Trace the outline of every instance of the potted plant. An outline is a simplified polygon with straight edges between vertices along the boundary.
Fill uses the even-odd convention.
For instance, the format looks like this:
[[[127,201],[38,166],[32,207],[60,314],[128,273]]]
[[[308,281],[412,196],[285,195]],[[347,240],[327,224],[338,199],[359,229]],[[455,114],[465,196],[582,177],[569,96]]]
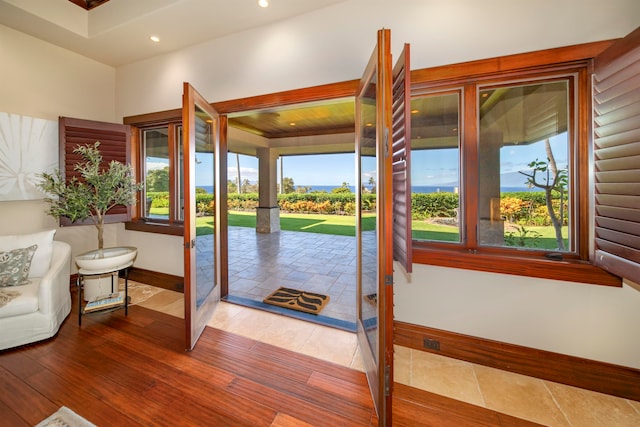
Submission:
[[[56,218],[65,217],[73,222],[82,221],[90,218],[97,230],[98,249],[103,249],[104,220],[107,212],[117,205],[129,206],[136,202],[136,194],[143,186],[135,182],[133,171],[130,166],[114,160],[105,168],[99,148],[100,142],[96,141],[94,145],[79,145],[74,149],[74,153],[78,154],[85,160],[75,164],[73,169],[79,172],[82,179],[75,177],[66,182],[59,169],[52,174],[44,173],[40,175],[42,179],[38,186],[42,191],[55,197],[45,199],[51,204],[47,213]]]
[[[118,205],[130,206],[136,202],[136,194],[143,186],[136,183],[131,166],[113,160],[107,165],[103,165],[103,159],[99,150],[100,142],[96,141],[93,145],[79,145],[73,151],[84,159],[75,164],[74,169],[80,174],[80,178],[74,177],[66,182],[59,169],[52,173],[41,173],[38,188],[53,197],[45,199],[51,204],[47,213],[56,218],[67,217],[72,223],[90,219],[97,230],[98,249],[76,256],[75,260],[80,268],[93,271],[104,270],[121,265],[134,259],[137,252],[136,248],[128,247],[104,249],[104,225],[105,215],[114,207]]]

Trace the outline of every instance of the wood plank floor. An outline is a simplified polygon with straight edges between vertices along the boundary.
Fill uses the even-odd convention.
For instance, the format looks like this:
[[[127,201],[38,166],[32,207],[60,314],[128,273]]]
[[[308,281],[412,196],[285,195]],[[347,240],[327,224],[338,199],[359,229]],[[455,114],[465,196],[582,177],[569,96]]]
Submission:
[[[33,426],[64,405],[99,426],[306,426],[363,426],[378,425],[364,374],[350,369],[212,328],[206,328],[196,350],[184,352],[182,320],[171,316],[136,306],[131,307],[127,318],[122,311],[109,314],[83,317],[83,327],[78,328],[75,312],[67,319],[55,339],[0,352],[0,426]],[[394,426],[531,426],[535,424],[396,384],[394,402]]]

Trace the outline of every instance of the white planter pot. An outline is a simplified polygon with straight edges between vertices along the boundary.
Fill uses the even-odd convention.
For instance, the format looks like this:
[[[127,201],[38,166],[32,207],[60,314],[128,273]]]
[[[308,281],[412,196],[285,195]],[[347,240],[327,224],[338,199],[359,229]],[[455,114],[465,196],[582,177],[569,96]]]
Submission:
[[[83,299],[88,302],[98,297],[118,291],[119,279],[116,273],[111,273],[107,274],[90,276],[84,276],[82,280],[84,284],[83,293]],[[112,286],[112,275],[113,277],[113,289]]]
[[[133,264],[133,262],[137,254],[137,248],[128,246],[97,249],[80,254],[75,257],[75,261],[79,269],[78,274],[82,275],[82,279],[84,284],[84,292],[83,296],[85,301],[89,301],[95,297],[111,293],[118,290],[118,281],[117,272]],[[112,278],[113,274],[113,285],[112,289]]]
[[[79,269],[98,274],[101,272],[108,272],[115,271],[132,262],[135,258],[137,254],[137,248],[128,246],[115,247],[92,250],[76,256],[75,261]]]

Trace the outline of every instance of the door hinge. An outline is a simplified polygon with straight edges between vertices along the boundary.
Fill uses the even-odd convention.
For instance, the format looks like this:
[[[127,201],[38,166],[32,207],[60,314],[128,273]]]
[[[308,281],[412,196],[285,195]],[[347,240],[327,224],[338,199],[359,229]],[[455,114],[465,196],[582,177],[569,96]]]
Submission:
[[[387,285],[393,285],[393,275],[385,275],[384,278],[384,284]]]
[[[389,365],[385,365],[384,378],[384,388],[385,396],[390,396],[391,392],[390,387],[390,367]]]
[[[196,244],[196,242],[195,238],[184,244],[185,249],[190,249],[194,248]]]

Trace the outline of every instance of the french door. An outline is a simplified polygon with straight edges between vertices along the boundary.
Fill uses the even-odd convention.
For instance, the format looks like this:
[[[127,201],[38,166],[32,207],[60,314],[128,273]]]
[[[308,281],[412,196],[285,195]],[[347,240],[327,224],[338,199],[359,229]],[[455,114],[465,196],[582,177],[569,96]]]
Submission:
[[[186,349],[190,350],[194,348],[200,335],[211,317],[221,297],[221,288],[226,281],[227,263],[227,248],[226,175],[227,171],[226,116],[220,116],[200,94],[188,83],[184,83],[183,96],[183,113],[182,170],[174,172],[180,174],[184,196],[184,282]],[[207,218],[213,212],[213,234],[197,235],[197,223],[198,213],[207,212]],[[196,202],[196,186],[213,188],[213,198],[211,202]]]

